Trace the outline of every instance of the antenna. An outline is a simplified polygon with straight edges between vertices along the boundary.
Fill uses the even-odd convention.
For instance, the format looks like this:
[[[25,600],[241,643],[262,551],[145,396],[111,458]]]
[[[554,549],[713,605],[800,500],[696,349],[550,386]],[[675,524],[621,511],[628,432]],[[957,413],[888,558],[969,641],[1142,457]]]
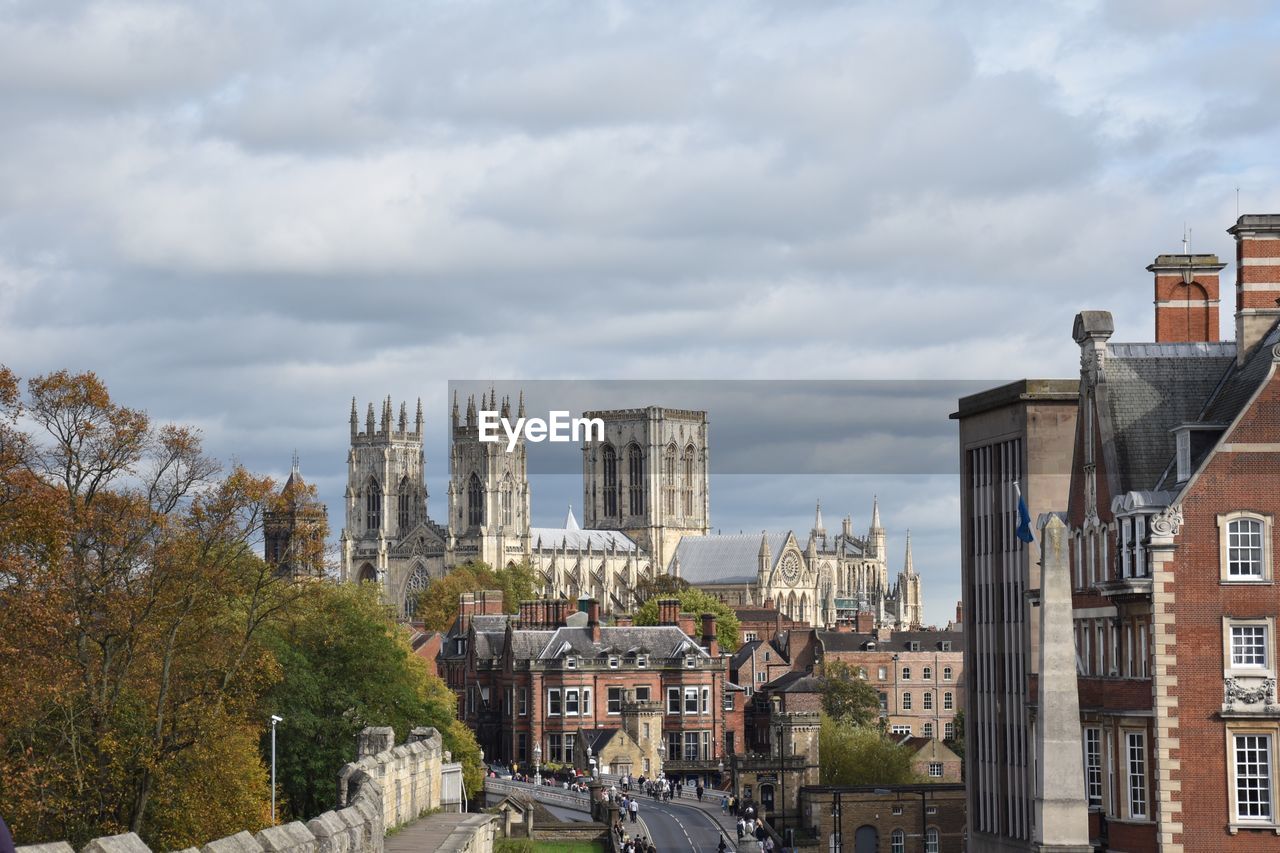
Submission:
[[[1184,230],[1182,238],[1183,255],[1189,254],[1189,231],[1186,223],[1184,220]]]
[[[292,473],[296,474],[299,473],[299,457],[297,452],[295,448],[292,457]]]

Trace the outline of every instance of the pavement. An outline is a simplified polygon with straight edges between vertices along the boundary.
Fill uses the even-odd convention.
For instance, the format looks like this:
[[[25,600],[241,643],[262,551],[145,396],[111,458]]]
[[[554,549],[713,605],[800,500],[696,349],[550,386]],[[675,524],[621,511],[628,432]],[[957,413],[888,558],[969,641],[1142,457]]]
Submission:
[[[737,846],[735,824],[737,819],[721,814],[718,797],[713,801],[708,795],[701,804],[692,796],[674,799],[669,802],[660,802],[642,795],[639,799],[638,828],[627,820],[626,825],[629,834],[639,834],[651,839],[660,853],[671,853],[675,851],[691,851],[695,853],[716,853],[721,836],[725,839],[728,851],[753,851],[755,846],[744,841],[742,849]]]

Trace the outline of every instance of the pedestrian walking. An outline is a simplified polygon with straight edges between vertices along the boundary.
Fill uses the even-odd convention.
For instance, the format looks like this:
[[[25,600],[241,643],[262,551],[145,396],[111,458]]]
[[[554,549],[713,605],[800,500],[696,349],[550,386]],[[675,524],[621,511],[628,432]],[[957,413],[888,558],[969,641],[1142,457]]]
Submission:
[[[632,799],[629,804],[629,808],[631,820],[632,823],[637,822],[638,808],[638,800]]]
[[[740,817],[739,818],[736,824],[737,839],[740,843],[746,833],[746,822],[744,818]]]
[[[727,796],[722,795],[721,802],[721,810],[723,815],[728,813],[728,805],[729,801]]]

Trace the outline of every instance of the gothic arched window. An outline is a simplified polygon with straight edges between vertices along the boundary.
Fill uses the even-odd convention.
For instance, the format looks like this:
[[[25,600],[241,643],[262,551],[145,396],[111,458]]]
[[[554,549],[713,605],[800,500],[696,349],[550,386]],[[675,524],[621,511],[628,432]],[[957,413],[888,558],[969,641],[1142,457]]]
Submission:
[[[483,488],[479,478],[474,472],[469,479],[467,494],[468,525],[473,527],[484,525],[484,499]]]
[[[663,461],[663,477],[664,511],[667,516],[676,516],[676,462],[677,450],[674,443],[667,447]]]
[[[407,474],[400,482],[398,492],[398,529],[401,535],[406,534],[412,521],[412,515],[413,489],[409,478]]]
[[[381,488],[376,479],[371,477],[366,488],[366,529],[371,531],[379,529],[381,525],[382,499],[382,493]]]
[[[504,480],[500,495],[502,524],[507,527],[513,526],[513,488],[512,481],[509,475]]]
[[[694,466],[696,454],[696,448],[690,443],[686,448],[683,455],[684,473],[684,488],[683,493],[684,513],[686,517],[695,518],[699,515],[694,508]]]
[[[643,457],[639,446],[634,443],[628,446],[627,454],[629,486],[629,511],[632,516],[643,515],[645,511]]]
[[[427,588],[430,582],[430,578],[426,567],[421,564],[415,564],[411,571],[407,581],[404,599],[404,611],[406,619],[412,619],[417,612],[419,594]]]
[[[603,478],[604,484],[604,516],[611,518],[619,515],[617,456],[616,452],[611,444],[605,444],[602,451]]]

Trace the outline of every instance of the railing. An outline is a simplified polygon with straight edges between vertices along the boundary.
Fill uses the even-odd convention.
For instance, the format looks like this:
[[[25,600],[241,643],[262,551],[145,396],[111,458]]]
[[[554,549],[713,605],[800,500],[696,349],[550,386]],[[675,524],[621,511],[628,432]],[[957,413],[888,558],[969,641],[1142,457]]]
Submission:
[[[484,784],[486,792],[506,796],[517,794],[529,795],[541,802],[564,806],[579,811],[591,812],[590,794],[563,790],[549,785],[542,785],[485,777]]]

